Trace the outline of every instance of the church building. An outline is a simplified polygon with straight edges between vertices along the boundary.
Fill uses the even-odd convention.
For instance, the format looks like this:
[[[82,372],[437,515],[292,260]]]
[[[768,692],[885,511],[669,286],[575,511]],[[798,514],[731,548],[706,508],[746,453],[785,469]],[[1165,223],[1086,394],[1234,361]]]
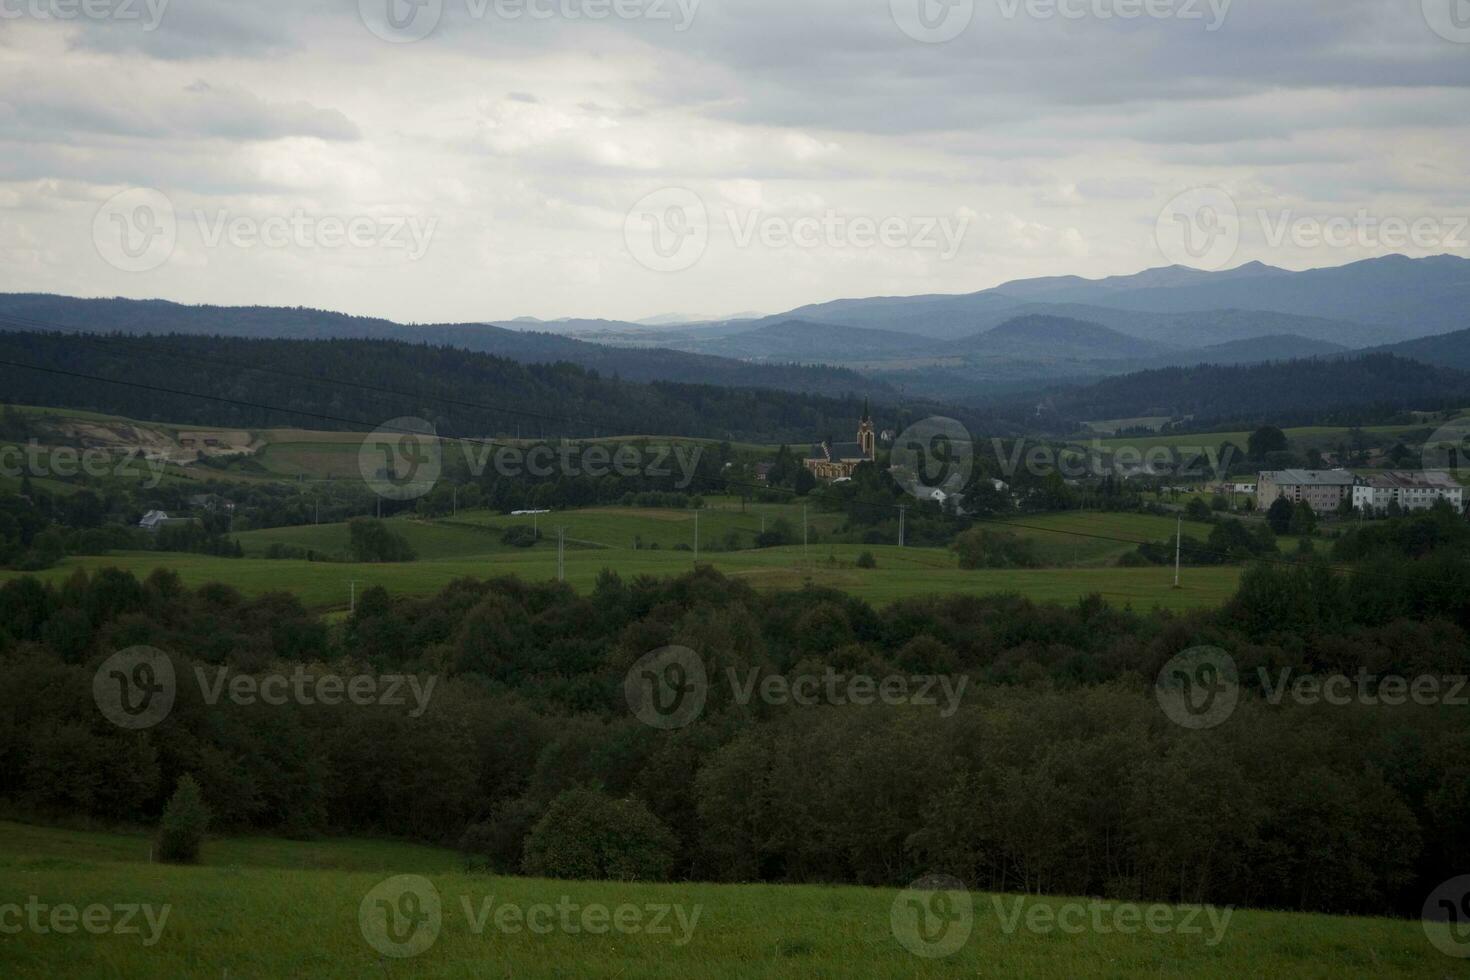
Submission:
[[[810,457],[803,461],[806,467],[817,479],[829,481],[851,477],[858,464],[876,461],[876,435],[867,400],[865,399],[863,415],[860,421],[856,442],[831,444],[824,442],[813,447]]]

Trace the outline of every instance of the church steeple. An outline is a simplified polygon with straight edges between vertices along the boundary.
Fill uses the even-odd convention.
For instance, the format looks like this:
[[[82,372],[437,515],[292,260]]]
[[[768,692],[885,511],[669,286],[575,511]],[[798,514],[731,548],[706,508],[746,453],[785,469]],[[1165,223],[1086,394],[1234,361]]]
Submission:
[[[876,460],[876,438],[870,410],[869,400],[865,396],[863,411],[857,435],[857,441],[863,452],[870,460]]]

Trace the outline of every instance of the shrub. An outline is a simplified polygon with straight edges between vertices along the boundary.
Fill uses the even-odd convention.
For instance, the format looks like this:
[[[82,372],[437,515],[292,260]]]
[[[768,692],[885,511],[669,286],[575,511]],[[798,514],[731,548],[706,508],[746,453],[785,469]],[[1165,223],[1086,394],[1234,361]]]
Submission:
[[[877,567],[876,559],[872,553],[868,551],[863,551],[856,560],[857,567],[867,569],[873,569]]]
[[[539,534],[536,528],[523,525],[518,525],[508,529],[502,536],[502,543],[519,548],[529,548],[534,546],[539,538]]]
[[[158,860],[173,863],[193,864],[197,862],[210,815],[198,785],[192,776],[186,774],[180,779],[175,792],[167,804],[161,819],[157,843]]]
[[[360,562],[376,563],[409,562],[416,559],[416,554],[405,539],[387,527],[384,522],[371,518],[360,517],[349,520],[350,549],[353,559]]]
[[[1035,556],[1033,543],[1011,532],[993,530],[977,527],[963,533],[957,538],[954,548],[959,554],[959,567],[969,570],[987,568],[1030,568],[1039,566],[1039,561]]]
[[[572,789],[555,798],[527,838],[522,865],[526,874],[553,878],[654,881],[667,879],[675,858],[678,843],[670,830],[639,801],[632,799],[617,800],[593,789]]]
[[[458,844],[464,868],[468,872],[480,872],[491,871],[504,874],[514,874],[519,868],[527,837],[536,821],[540,808],[533,801],[524,798],[505,801],[498,805],[488,820],[468,825]]]

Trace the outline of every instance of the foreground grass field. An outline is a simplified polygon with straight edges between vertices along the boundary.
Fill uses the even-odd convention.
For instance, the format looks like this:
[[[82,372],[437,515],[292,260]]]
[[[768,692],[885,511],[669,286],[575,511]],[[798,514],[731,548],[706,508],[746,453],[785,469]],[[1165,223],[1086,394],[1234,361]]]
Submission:
[[[952,955],[924,959],[905,947],[904,912],[918,893],[848,887],[663,885],[549,881],[456,873],[452,853],[413,845],[357,841],[303,843],[253,839],[209,841],[200,868],[147,864],[148,840],[141,836],[55,830],[0,822],[0,906],[146,906],[156,928],[139,912],[136,934],[31,929],[0,935],[0,975],[9,978],[169,977],[234,978],[305,976],[334,978],[403,977],[1049,977],[1433,977],[1466,975],[1465,964],[1436,952],[1418,922],[1241,911],[1197,916],[1198,931],[1027,928],[1071,907],[1092,923],[1097,902],[970,894],[970,914],[957,907],[937,935],[956,938]],[[387,959],[371,946],[360,912],[378,907],[369,894],[398,874],[422,875],[443,904],[440,928],[403,932],[433,939],[413,958]],[[580,927],[589,906],[618,911],[640,927],[594,933]],[[1181,924],[1197,915],[1190,908],[1160,911]],[[508,908],[548,928],[533,933]],[[415,905],[386,905],[413,914]],[[476,917],[492,909],[477,932]],[[557,910],[575,905],[569,919]]]
[[[1219,606],[1234,594],[1243,569],[1236,567],[1186,569],[1182,589],[1172,589],[1173,569],[1158,567],[962,571],[952,554],[934,549],[900,549],[895,546],[826,545],[812,548],[805,559],[801,546],[701,555],[700,562],[762,589],[799,588],[806,583],[840,589],[882,606],[905,597],[933,594],[1021,594],[1040,602],[1070,603],[1095,592],[1119,607],[1181,609]],[[175,570],[188,587],[223,581],[251,597],[273,591],[291,591],[309,607],[325,611],[347,608],[354,584],[359,595],[366,587],[381,586],[396,595],[431,595],[458,578],[516,575],[530,581],[556,578],[555,550],[544,549],[391,565],[220,558],[186,554],[127,552],[97,557],[70,558],[36,576],[57,583],[78,569],[122,568],[142,578],[159,566]],[[566,581],[579,591],[590,591],[603,569],[613,569],[627,580],[638,575],[669,576],[682,574],[696,567],[689,551],[567,550]],[[863,550],[875,554],[877,569],[858,569],[854,563]],[[28,573],[0,570],[0,582]]]

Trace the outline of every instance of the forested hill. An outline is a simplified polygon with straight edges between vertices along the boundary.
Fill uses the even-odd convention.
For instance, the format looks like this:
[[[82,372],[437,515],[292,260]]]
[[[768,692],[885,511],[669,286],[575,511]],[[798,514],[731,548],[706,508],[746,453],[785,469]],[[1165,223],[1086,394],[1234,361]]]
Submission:
[[[1154,370],[1111,378],[1085,387],[1052,392],[1045,401],[1045,411],[1069,421],[1160,416],[1192,416],[1199,422],[1239,420],[1325,419],[1334,412],[1370,416],[1373,412],[1412,409],[1433,410],[1470,404],[1470,374],[1385,354],[1355,357],[1297,360],[1237,366],[1205,365]]]
[[[191,306],[161,300],[87,299],[45,294],[0,294],[0,329],[153,335],[181,334],[263,339],[321,340],[330,339],[373,339],[448,346],[505,357],[525,363],[570,363],[635,381],[667,380],[735,387],[768,388],[840,397],[867,392],[874,396],[895,393],[886,383],[868,379],[851,370],[820,365],[771,363],[753,364],[733,358],[659,348],[609,347],[551,333],[512,330],[480,323],[406,325],[387,320],[306,308]]]
[[[0,365],[0,395],[8,402],[90,410],[145,420],[250,428],[298,426],[322,429],[362,429],[406,415],[429,419],[443,435],[579,437],[618,434],[672,435],[766,442],[812,443],[830,433],[852,432],[861,413],[861,396],[838,398],[668,382],[638,383],[612,378],[571,364],[537,365],[446,347],[362,340],[292,341],[178,336],[144,337],[0,331]],[[874,412],[882,426],[898,423],[894,407],[875,397]],[[125,382],[134,387],[21,368],[16,363]],[[919,404],[910,410],[920,417],[943,409]],[[219,399],[272,407],[255,408]],[[192,393],[151,390],[138,385]]]

